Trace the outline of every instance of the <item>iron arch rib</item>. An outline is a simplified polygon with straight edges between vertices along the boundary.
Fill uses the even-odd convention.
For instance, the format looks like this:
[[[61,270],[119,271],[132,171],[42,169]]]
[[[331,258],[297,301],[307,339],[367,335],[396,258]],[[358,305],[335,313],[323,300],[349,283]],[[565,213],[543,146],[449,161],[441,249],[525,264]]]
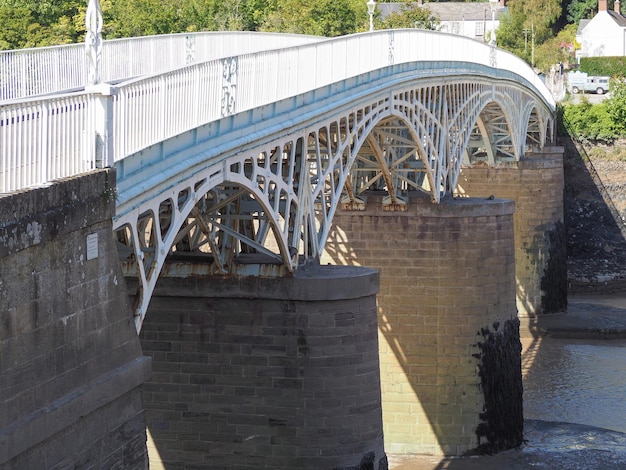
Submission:
[[[462,164],[477,159],[484,148],[486,165],[496,165],[503,159],[521,159],[528,139],[536,145],[545,145],[550,112],[529,91],[515,82],[495,83],[488,75],[431,77],[407,74],[396,82],[385,80],[327,96],[326,101],[311,100],[305,112],[299,110],[298,118],[288,112],[284,121],[279,114],[267,133],[258,132],[249,138],[227,132],[218,136],[218,145],[210,139],[201,140],[192,132],[189,137],[194,144],[180,153],[193,156],[193,163],[155,189],[141,202],[123,201],[121,214],[115,222],[121,255],[128,267],[127,272],[138,277],[138,286],[135,308],[136,324],[139,331],[159,274],[176,275],[172,267],[191,259],[203,260],[206,273],[226,275],[288,275],[304,264],[316,262],[324,248],[335,212],[339,206],[355,210],[363,208],[369,191],[384,191],[384,210],[405,210],[410,192],[426,193],[436,203],[453,194]],[[228,129],[239,116],[227,116],[223,127]],[[123,209],[132,202],[133,210]]]

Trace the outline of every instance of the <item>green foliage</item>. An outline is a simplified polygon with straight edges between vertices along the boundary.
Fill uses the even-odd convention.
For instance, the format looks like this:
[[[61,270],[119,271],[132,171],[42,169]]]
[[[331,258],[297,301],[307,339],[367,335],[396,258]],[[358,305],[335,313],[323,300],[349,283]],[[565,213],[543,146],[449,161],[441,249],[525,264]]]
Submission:
[[[357,15],[348,1],[334,0],[319,0],[314,2],[311,11],[311,17],[312,21],[315,26],[313,34],[322,36],[333,37],[339,36],[356,32],[358,25]]]
[[[277,0],[276,9],[268,14],[260,29],[266,31],[271,31],[330,36],[338,36],[366,30],[368,26],[368,19],[366,3],[361,0]]]
[[[561,0],[511,0],[507,3],[508,12],[500,18],[500,26],[497,31],[497,40],[498,46],[510,51],[530,63],[532,62],[532,46],[534,41],[536,55],[540,46],[554,36],[551,28],[562,14]],[[548,46],[548,50],[554,47]]]
[[[626,84],[623,77],[619,78],[613,79],[610,82],[610,97],[604,101],[607,107],[607,111],[612,119],[614,124],[615,131],[619,137],[626,137]]]
[[[611,84],[611,96],[599,104],[591,105],[588,99],[583,99],[583,103],[560,106],[557,111],[562,118],[562,122],[566,123],[570,131],[583,141],[596,141],[610,143],[616,139],[626,137],[626,84],[623,79],[612,79]]]
[[[592,75],[609,76],[626,76],[626,57],[622,56],[616,57],[581,57],[580,62],[580,70]]]
[[[536,48],[535,53],[535,65],[546,73],[554,64],[562,63],[566,65],[576,63],[574,49],[576,29],[576,25],[567,25],[564,29],[559,32],[556,37],[547,40]]]
[[[0,21],[3,26],[0,31],[0,49],[12,49],[28,47],[34,47],[77,42],[80,38],[84,37],[84,26],[77,29],[75,19],[86,6],[82,1],[74,0],[55,1],[43,0],[39,1],[31,0],[0,0]]]
[[[615,140],[619,135],[614,122],[609,114],[608,107],[605,102],[594,105],[590,104],[588,100],[584,100],[581,104],[574,104],[565,106],[563,112],[563,117],[569,128],[570,132],[573,132],[581,141],[596,141],[609,143]]]
[[[410,0],[404,0],[399,12],[394,12],[389,15],[380,23],[380,28],[385,29],[418,28],[422,29],[435,30],[439,22],[438,18],[434,17],[427,7],[421,7],[416,3]]]
[[[27,7],[19,7],[13,8],[6,6],[0,6],[0,24],[4,25],[0,30],[0,49],[12,49],[28,47],[27,39],[29,28],[36,23]]]
[[[567,8],[567,20],[572,23],[577,24],[579,23],[581,19],[589,19],[593,17],[597,11],[598,4],[598,0],[571,0]]]
[[[524,17],[520,15],[512,15],[510,12],[500,17],[500,24],[496,33],[497,43],[498,47],[505,49],[530,62],[530,49],[531,45],[529,32],[525,37],[524,30]]]

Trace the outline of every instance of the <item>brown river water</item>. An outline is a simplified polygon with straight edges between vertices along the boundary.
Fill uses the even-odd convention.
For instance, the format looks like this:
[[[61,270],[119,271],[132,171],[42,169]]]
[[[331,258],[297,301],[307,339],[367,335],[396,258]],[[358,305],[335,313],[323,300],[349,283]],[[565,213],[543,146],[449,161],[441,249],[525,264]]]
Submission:
[[[524,413],[525,419],[575,423],[598,427],[626,433],[626,340],[580,340],[543,337],[537,339],[523,338]]]

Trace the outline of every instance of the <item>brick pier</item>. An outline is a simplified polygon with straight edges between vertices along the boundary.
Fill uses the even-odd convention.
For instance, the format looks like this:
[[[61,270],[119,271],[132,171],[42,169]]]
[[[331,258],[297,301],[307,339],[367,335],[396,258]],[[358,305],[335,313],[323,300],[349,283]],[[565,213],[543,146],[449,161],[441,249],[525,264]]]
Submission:
[[[153,378],[145,386],[144,398],[149,432],[154,444],[150,454],[151,468],[179,468],[196,465],[208,468],[271,469],[386,469],[383,441],[375,295],[378,289],[378,273],[372,269],[322,266],[312,270],[302,269],[292,279],[196,277],[160,279],[150,305],[140,336],[144,352],[153,358]]]
[[[510,423],[514,434],[521,437],[521,382],[519,328],[516,315],[515,294],[515,262],[513,238],[513,203],[507,200],[465,199],[447,200],[436,206],[426,197],[411,198],[406,212],[391,212],[382,210],[382,195],[369,195],[366,211],[338,211],[333,220],[333,229],[326,247],[324,262],[374,267],[380,271],[381,286],[378,298],[378,314],[385,449],[392,454],[440,454],[459,455],[487,443],[481,432],[498,426],[487,412],[494,407],[485,393],[484,381],[496,376],[503,387],[503,405],[496,414],[501,423]],[[487,367],[481,344],[493,339],[493,335],[509,348],[509,354],[499,356]]]
[[[517,294],[517,308],[521,316],[535,316],[539,314],[565,311],[567,306],[567,268],[566,237],[563,212],[564,202],[563,147],[554,146],[541,149],[527,155],[523,160],[503,164],[497,167],[481,167],[463,168],[459,178],[457,192],[463,196],[478,197],[492,196],[514,200],[516,208],[514,217]]]

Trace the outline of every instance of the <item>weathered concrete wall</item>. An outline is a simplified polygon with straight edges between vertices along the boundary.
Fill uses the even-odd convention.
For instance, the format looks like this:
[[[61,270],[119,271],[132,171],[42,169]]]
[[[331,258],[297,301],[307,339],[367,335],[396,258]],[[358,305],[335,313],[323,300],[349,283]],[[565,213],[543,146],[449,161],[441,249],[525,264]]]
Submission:
[[[378,273],[371,269],[324,266],[283,279],[198,277],[181,279],[161,278],[154,293],[140,335],[144,352],[153,358],[153,375],[144,392],[148,429],[155,447],[150,455],[151,468],[180,469],[184,468],[289,469],[387,469],[383,443],[382,420],[375,295],[378,289]]]
[[[455,199],[434,205],[426,198],[410,198],[407,212],[386,212],[381,209],[382,196],[367,196],[367,211],[359,212],[338,211],[333,220],[333,229],[327,244],[323,262],[367,266],[380,270],[381,288],[378,297],[378,315],[385,446],[388,453],[406,454],[415,453],[460,455],[475,448],[499,448],[502,443],[495,442],[485,447],[488,439],[500,439],[485,430],[497,427],[486,413],[491,405],[485,399],[481,375],[490,383],[490,376],[506,369],[508,380],[521,382],[520,347],[501,357],[485,356],[480,348],[485,330],[494,332],[494,324],[517,323],[515,300],[515,265],[513,239],[513,202],[500,200]],[[503,384],[502,406],[495,420],[505,417],[517,428],[512,432],[522,435],[521,394]],[[506,343],[515,345],[515,338],[507,338]],[[493,361],[483,364],[483,358]],[[519,328],[516,341],[519,347]]]
[[[526,159],[495,168],[481,167],[463,168],[459,178],[457,193],[473,197],[496,197],[514,200],[516,208],[514,219],[515,231],[517,302],[519,314],[533,316],[538,314],[561,312],[567,308],[567,241],[564,220],[564,202],[563,147],[546,147],[538,153],[530,154]]]
[[[62,468],[108,468],[147,469],[146,437],[140,387],[149,372],[149,359],[142,355],[113,241],[111,218],[114,212],[114,172],[101,171],[57,182],[46,187],[0,196],[0,467],[9,469]]]

